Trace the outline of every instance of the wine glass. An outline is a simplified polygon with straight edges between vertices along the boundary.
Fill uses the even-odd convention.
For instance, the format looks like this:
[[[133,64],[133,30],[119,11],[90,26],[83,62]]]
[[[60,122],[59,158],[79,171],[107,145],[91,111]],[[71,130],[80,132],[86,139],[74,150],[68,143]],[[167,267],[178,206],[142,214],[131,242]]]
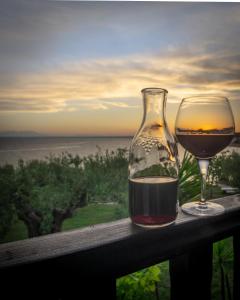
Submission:
[[[233,115],[230,104],[227,98],[218,96],[212,96],[200,95],[186,98],[183,99],[179,107],[175,125],[175,133],[179,143],[188,151],[194,155],[198,162],[201,176],[201,197],[200,201],[186,203],[181,207],[183,211],[191,215],[204,216],[211,216],[221,214],[225,211],[222,205],[215,203],[206,201],[206,181],[208,173],[208,168],[210,160],[219,152],[230,144],[235,134],[235,127]]]

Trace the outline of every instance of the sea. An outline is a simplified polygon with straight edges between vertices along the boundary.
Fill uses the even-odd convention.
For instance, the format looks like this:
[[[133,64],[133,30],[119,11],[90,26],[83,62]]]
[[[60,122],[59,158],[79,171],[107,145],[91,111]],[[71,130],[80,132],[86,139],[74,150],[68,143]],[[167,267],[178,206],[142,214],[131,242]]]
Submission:
[[[119,148],[129,149],[132,137],[0,137],[0,165],[9,164],[16,166],[19,160],[22,159],[25,161],[36,159],[45,159],[51,155],[59,156],[63,153],[70,153],[73,155],[78,155],[82,157],[95,154],[98,152],[104,154],[107,149],[110,151],[114,151]],[[234,147],[228,147],[227,150],[240,152],[240,148]],[[179,149],[180,160],[183,155],[184,149],[180,145]]]
[[[132,137],[0,137],[0,165],[9,164],[17,165],[19,159],[23,159],[25,161],[36,159],[40,160],[45,159],[51,155],[58,156],[64,153],[70,153],[73,155],[78,155],[82,157],[90,155],[99,152],[104,154],[107,149],[110,151],[114,151],[119,148],[124,148],[129,149]]]

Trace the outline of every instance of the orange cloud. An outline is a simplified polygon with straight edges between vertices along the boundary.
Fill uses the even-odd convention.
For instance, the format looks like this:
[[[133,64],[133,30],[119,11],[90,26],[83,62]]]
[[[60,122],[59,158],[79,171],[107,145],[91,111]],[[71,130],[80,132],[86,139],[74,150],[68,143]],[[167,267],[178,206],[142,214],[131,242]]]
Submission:
[[[143,87],[154,86],[166,88],[169,90],[169,102],[178,102],[185,96],[190,94],[207,93],[211,92],[228,96],[232,99],[235,99],[240,89],[240,83],[238,75],[240,70],[240,65],[234,61],[234,55],[221,57],[221,55],[215,57],[214,54],[194,56],[182,55],[178,56],[175,54],[162,56],[158,55],[146,56],[133,56],[113,59],[91,60],[84,62],[67,62],[56,69],[39,73],[27,74],[21,74],[18,79],[1,87],[0,98],[0,111],[7,111],[54,112],[75,109],[72,105],[73,100],[88,109],[109,109],[114,106],[123,107],[127,108],[132,106],[131,100],[140,98],[139,92]],[[125,98],[124,102],[117,100]],[[221,65],[217,64],[221,60]]]
[[[239,98],[240,86],[239,74],[240,66],[237,60],[240,56],[233,54],[220,53],[200,55],[192,55],[183,51],[174,50],[164,55],[157,54],[153,55],[138,55],[115,58],[65,62],[58,66],[43,72],[28,74],[22,74],[11,80],[2,83],[0,91],[0,108],[1,114],[8,112],[51,113],[62,112],[71,112],[80,110],[91,111],[99,110],[103,111],[119,109],[130,109],[142,107],[140,91],[142,88],[155,86],[165,88],[169,90],[168,103],[180,103],[182,98],[193,94],[206,93],[222,94],[234,101]],[[171,124],[175,116],[171,115]]]

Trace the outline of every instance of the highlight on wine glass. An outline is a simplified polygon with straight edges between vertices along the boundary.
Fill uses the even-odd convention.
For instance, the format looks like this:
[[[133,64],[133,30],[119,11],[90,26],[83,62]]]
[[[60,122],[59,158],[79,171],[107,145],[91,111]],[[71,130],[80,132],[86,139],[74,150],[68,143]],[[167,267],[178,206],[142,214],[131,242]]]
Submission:
[[[191,215],[204,216],[211,216],[221,214],[225,211],[222,205],[213,202],[206,201],[206,181],[208,173],[208,168],[210,160],[218,153],[229,145],[234,137],[235,129],[234,119],[230,104],[228,99],[224,97],[212,95],[200,95],[183,99],[179,107],[176,119],[175,128],[175,133],[179,143],[197,159],[201,176],[201,197],[200,201],[186,203],[181,207],[183,211]]]

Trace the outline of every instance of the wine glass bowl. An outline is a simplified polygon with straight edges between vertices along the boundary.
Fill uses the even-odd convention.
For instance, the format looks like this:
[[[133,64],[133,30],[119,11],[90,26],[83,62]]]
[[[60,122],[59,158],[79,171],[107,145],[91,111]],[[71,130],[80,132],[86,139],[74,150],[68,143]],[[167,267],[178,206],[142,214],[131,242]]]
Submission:
[[[224,207],[218,204],[211,202],[207,202],[205,197],[206,191],[206,181],[209,162],[214,156],[228,146],[231,142],[235,133],[235,128],[233,115],[230,104],[227,98],[218,96],[212,96],[200,95],[183,99],[179,107],[175,125],[175,132],[178,142],[197,159],[199,165],[201,176],[201,198],[199,202],[189,202],[182,205],[182,210],[187,213],[199,216],[207,216],[220,214],[224,212]]]

